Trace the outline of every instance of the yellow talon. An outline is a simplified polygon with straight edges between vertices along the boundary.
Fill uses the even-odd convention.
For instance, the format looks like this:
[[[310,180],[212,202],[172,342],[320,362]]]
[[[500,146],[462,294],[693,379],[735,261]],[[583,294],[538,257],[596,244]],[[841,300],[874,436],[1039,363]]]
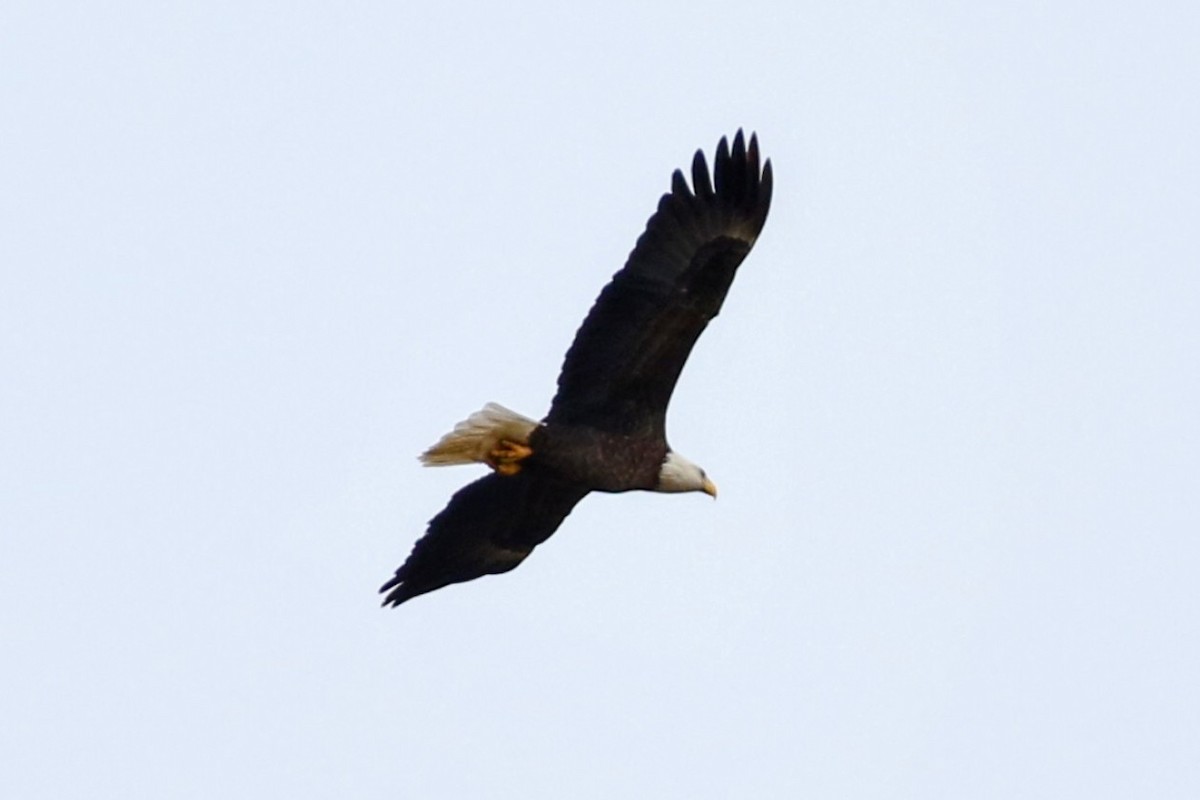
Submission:
[[[486,461],[496,472],[504,476],[511,476],[517,474],[522,467],[519,462],[533,454],[532,447],[508,440],[501,440],[488,454]]]

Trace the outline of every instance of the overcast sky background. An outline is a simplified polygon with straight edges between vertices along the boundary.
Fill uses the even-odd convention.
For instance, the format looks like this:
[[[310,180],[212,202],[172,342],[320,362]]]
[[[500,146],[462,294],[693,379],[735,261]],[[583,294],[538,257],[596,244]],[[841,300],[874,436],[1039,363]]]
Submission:
[[[1200,797],[1200,242],[1199,12],[1195,3],[726,3],[484,4],[62,3],[9,1],[0,14],[0,637],[0,796],[16,798]],[[451,493],[479,470],[422,470],[414,456],[488,399],[539,417],[547,409],[562,356],[596,293],[623,261],[675,169],[741,126],[757,131],[776,172],[774,205],[763,235],[683,374],[670,414],[671,443],[714,476],[722,496],[593,496],[515,573],[459,585],[382,612],[375,593]]]

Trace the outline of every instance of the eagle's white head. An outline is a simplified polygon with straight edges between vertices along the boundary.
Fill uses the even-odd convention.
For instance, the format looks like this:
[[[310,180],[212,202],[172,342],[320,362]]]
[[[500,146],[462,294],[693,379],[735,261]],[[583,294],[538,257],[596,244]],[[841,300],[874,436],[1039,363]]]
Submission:
[[[670,493],[697,491],[704,492],[715,499],[717,495],[717,487],[707,476],[703,469],[677,453],[669,450],[661,467],[655,491]]]

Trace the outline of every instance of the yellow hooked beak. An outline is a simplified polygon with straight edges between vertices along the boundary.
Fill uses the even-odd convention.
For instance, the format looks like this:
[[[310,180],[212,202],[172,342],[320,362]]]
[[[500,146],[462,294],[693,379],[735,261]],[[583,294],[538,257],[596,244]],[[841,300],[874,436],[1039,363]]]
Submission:
[[[717,497],[717,486],[707,477],[705,477],[702,486],[702,491],[710,496],[715,500]]]

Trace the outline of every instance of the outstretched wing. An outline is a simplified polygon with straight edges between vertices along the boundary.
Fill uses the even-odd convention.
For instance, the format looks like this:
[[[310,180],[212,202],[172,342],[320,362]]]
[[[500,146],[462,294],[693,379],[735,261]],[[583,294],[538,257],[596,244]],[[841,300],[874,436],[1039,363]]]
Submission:
[[[664,195],[625,265],[602,291],[567,353],[547,422],[590,426],[616,433],[664,436],[666,411],[674,386],[697,338],[721,307],[738,267],[751,249],[765,222],[772,193],[772,172],[769,160],[761,169],[756,135],[751,135],[748,149],[739,129],[731,150],[723,137],[719,143],[714,164],[715,181],[711,181],[702,150],[695,153],[690,190],[681,171],[674,172],[671,192]]]
[[[588,493],[587,489],[543,473],[529,465],[519,473],[508,477],[491,474],[464,487],[453,496],[446,508],[431,520],[425,536],[418,540],[410,556],[380,591],[388,593],[383,605],[396,606],[414,597],[454,583],[469,581],[487,574],[499,574],[515,568],[536,547],[552,535],[576,504]]]

